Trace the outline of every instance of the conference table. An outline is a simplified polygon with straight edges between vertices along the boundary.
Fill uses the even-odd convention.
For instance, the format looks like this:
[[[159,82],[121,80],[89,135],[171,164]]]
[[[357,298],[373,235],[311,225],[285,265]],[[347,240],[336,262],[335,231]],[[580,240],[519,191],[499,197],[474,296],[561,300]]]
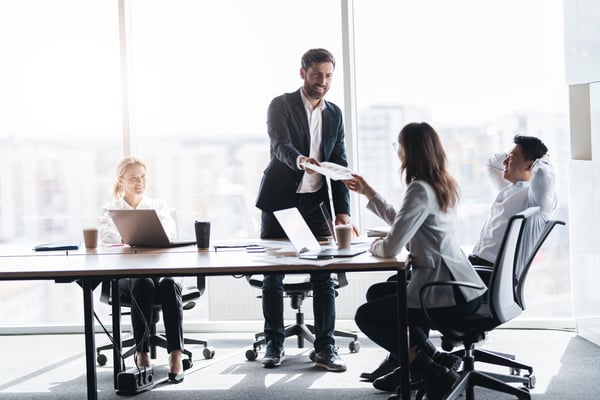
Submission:
[[[96,373],[96,357],[93,291],[100,281],[109,280],[115,285],[119,279],[142,276],[213,276],[255,274],[278,272],[291,273],[305,273],[313,271],[350,272],[395,270],[398,274],[398,314],[399,332],[407,332],[406,291],[406,273],[404,260],[401,256],[394,258],[377,258],[366,252],[355,257],[320,260],[305,260],[292,256],[280,256],[276,250],[274,256],[269,249],[282,248],[282,242],[253,240],[248,242],[262,247],[266,252],[257,252],[257,247],[247,248],[240,242],[227,242],[226,246],[234,244],[230,247],[212,247],[208,250],[201,250],[193,246],[165,249],[133,248],[128,246],[102,247],[92,250],[87,249],[40,252],[35,252],[17,247],[0,246],[0,281],[21,280],[52,280],[56,282],[78,282],[82,288],[83,298],[86,365],[87,399],[94,400],[98,399]],[[408,335],[400,334],[399,339],[402,382],[396,398],[405,400],[410,399],[408,357]],[[113,302],[113,336],[116,344],[113,357],[116,375],[120,367],[120,310],[117,302]]]

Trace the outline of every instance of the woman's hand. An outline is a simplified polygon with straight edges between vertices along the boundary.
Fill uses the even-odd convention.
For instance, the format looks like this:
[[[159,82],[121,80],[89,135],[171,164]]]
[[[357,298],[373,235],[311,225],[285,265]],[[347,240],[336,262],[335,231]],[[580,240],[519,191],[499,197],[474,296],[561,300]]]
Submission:
[[[343,180],[344,184],[348,189],[364,195],[370,200],[376,195],[376,191],[370,186],[362,176],[353,173],[352,175],[353,179]]]

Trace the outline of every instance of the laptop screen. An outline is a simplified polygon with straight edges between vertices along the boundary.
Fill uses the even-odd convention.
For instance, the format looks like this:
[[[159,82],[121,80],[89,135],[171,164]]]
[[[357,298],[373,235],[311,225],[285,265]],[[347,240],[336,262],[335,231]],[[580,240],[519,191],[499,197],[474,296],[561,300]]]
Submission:
[[[300,213],[297,208],[290,208],[288,209],[274,211],[274,214],[292,244],[299,253],[302,253],[308,251],[318,251],[322,248]]]

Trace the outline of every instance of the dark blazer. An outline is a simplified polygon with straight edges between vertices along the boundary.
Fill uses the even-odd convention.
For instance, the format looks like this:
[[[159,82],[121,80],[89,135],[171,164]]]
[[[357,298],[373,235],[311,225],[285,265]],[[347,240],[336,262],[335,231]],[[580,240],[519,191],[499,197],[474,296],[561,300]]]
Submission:
[[[256,205],[261,210],[270,212],[296,206],[295,197],[298,186],[305,171],[297,169],[296,160],[299,155],[308,156],[310,151],[310,133],[306,114],[299,89],[295,92],[284,94],[273,99],[268,109],[267,123],[270,140],[270,162],[264,171],[259,189]],[[322,148],[321,161],[330,161],[344,166],[348,166],[345,145],[345,135],[341,110],[333,103],[324,101],[324,108],[322,112]],[[334,210],[335,214],[345,213],[349,215],[349,192],[341,181],[331,181]],[[324,179],[324,186],[328,182]]]

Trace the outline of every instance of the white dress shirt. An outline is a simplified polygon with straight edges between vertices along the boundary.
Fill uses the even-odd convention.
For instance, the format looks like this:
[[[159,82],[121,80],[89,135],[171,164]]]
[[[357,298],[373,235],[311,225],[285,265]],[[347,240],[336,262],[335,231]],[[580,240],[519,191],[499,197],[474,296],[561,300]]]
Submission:
[[[322,111],[325,103],[322,100],[314,109],[306,97],[303,90],[300,91],[306,113],[310,134],[310,152],[309,157],[321,161],[322,147],[321,149],[322,137]],[[309,174],[305,172],[298,188],[297,193],[312,193],[317,191],[322,187],[323,181],[322,175],[317,173],[313,174]]]
[[[543,228],[546,221],[550,219],[558,204],[555,189],[555,179],[553,167],[548,159],[537,159],[532,166],[532,172],[530,181],[520,181],[512,184],[502,178],[504,167],[502,162],[507,155],[502,153],[492,156],[488,161],[488,172],[493,184],[501,190],[492,204],[488,217],[481,231],[479,241],[473,249],[473,254],[487,261],[494,263],[509,219],[513,215],[522,211],[529,207],[540,206],[540,213],[528,222],[525,234],[528,239],[526,243],[533,244]]]

